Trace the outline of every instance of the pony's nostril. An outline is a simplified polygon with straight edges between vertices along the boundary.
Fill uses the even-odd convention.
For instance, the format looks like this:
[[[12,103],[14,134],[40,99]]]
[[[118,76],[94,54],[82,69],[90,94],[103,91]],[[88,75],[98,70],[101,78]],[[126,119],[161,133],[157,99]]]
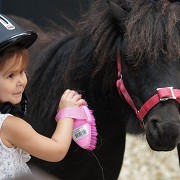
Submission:
[[[152,127],[154,128],[152,129],[157,129],[158,124],[159,122],[158,118],[153,116],[153,117],[150,118],[150,122]]]
[[[159,138],[160,132],[160,125],[158,117],[154,116],[152,116],[149,120],[149,128],[150,132],[153,137]]]
[[[157,125],[158,121],[157,119],[155,119],[151,120],[151,121],[153,129],[157,129]]]

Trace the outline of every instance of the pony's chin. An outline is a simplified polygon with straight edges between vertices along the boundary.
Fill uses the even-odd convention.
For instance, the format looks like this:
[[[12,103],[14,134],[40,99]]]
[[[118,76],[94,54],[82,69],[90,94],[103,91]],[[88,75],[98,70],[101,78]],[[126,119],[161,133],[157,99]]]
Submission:
[[[153,151],[170,151],[174,150],[176,146],[164,146],[152,144],[151,145],[148,141],[148,143],[150,147]]]
[[[153,137],[148,136],[148,134],[146,134],[147,141],[150,147],[153,151],[171,151],[175,149],[177,145],[178,144],[162,144],[158,141],[154,140]]]

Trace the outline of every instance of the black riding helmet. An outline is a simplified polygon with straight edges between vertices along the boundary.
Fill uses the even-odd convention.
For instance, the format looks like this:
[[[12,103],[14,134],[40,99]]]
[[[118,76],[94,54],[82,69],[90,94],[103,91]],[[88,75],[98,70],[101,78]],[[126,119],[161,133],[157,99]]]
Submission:
[[[31,31],[25,31],[18,26],[13,20],[6,16],[2,14],[0,14],[0,51],[3,50],[8,47],[12,45],[14,45],[21,46],[25,48],[29,48],[36,40],[37,39],[37,35],[35,32]]]

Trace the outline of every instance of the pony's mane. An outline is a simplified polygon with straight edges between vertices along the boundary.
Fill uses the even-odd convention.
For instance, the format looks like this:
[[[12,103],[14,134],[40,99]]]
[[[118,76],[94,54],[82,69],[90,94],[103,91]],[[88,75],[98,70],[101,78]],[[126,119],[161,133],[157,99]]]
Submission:
[[[80,38],[80,43],[77,45],[80,47],[84,46],[84,42],[83,41],[88,39],[92,43],[94,51],[94,61],[96,64],[93,72],[92,73],[93,76],[103,69],[103,67],[107,67],[108,62],[109,63],[113,63],[112,62],[114,58],[114,62],[116,62],[116,57],[117,47],[120,43],[121,41],[122,33],[118,26],[118,24],[114,18],[113,18],[111,13],[109,10],[108,4],[103,0],[97,0],[93,5],[90,12],[85,15],[83,19],[79,24],[78,28],[81,33]]]
[[[90,11],[84,15],[77,27],[77,31],[78,40],[73,50],[70,61],[66,70],[65,76],[67,87],[70,87],[69,82],[72,82],[72,78],[73,80],[75,75],[77,80],[80,83],[84,77],[88,77],[91,85],[92,85],[91,90],[93,89],[93,86],[97,86],[96,79],[99,83],[98,78],[102,77],[103,81],[102,83],[103,87],[101,92],[107,91],[113,87],[115,83],[117,74],[116,62],[117,54],[117,46],[122,42],[121,38],[123,34],[119,28],[118,24],[113,17],[105,0],[98,0],[93,3]],[[77,68],[79,73],[72,74],[73,71],[77,72]],[[81,63],[76,63],[78,58]],[[85,67],[82,69],[82,61]],[[83,70],[86,69],[86,71]]]

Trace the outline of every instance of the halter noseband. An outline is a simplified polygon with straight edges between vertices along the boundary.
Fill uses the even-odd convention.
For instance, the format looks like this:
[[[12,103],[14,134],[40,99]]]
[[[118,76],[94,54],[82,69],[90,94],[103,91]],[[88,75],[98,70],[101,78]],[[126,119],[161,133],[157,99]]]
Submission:
[[[146,115],[154,106],[160,102],[172,99],[178,101],[176,102],[180,103],[180,89],[175,89],[172,87],[157,88],[157,93],[153,96],[148,99],[142,106],[138,111],[133,101],[125,87],[124,84],[122,76],[122,70],[120,54],[118,52],[117,61],[118,75],[118,79],[116,83],[117,88],[119,92],[119,94],[123,94],[124,98],[133,109],[135,112],[137,117],[140,121],[140,124],[142,128],[144,128],[144,124],[143,119]]]

